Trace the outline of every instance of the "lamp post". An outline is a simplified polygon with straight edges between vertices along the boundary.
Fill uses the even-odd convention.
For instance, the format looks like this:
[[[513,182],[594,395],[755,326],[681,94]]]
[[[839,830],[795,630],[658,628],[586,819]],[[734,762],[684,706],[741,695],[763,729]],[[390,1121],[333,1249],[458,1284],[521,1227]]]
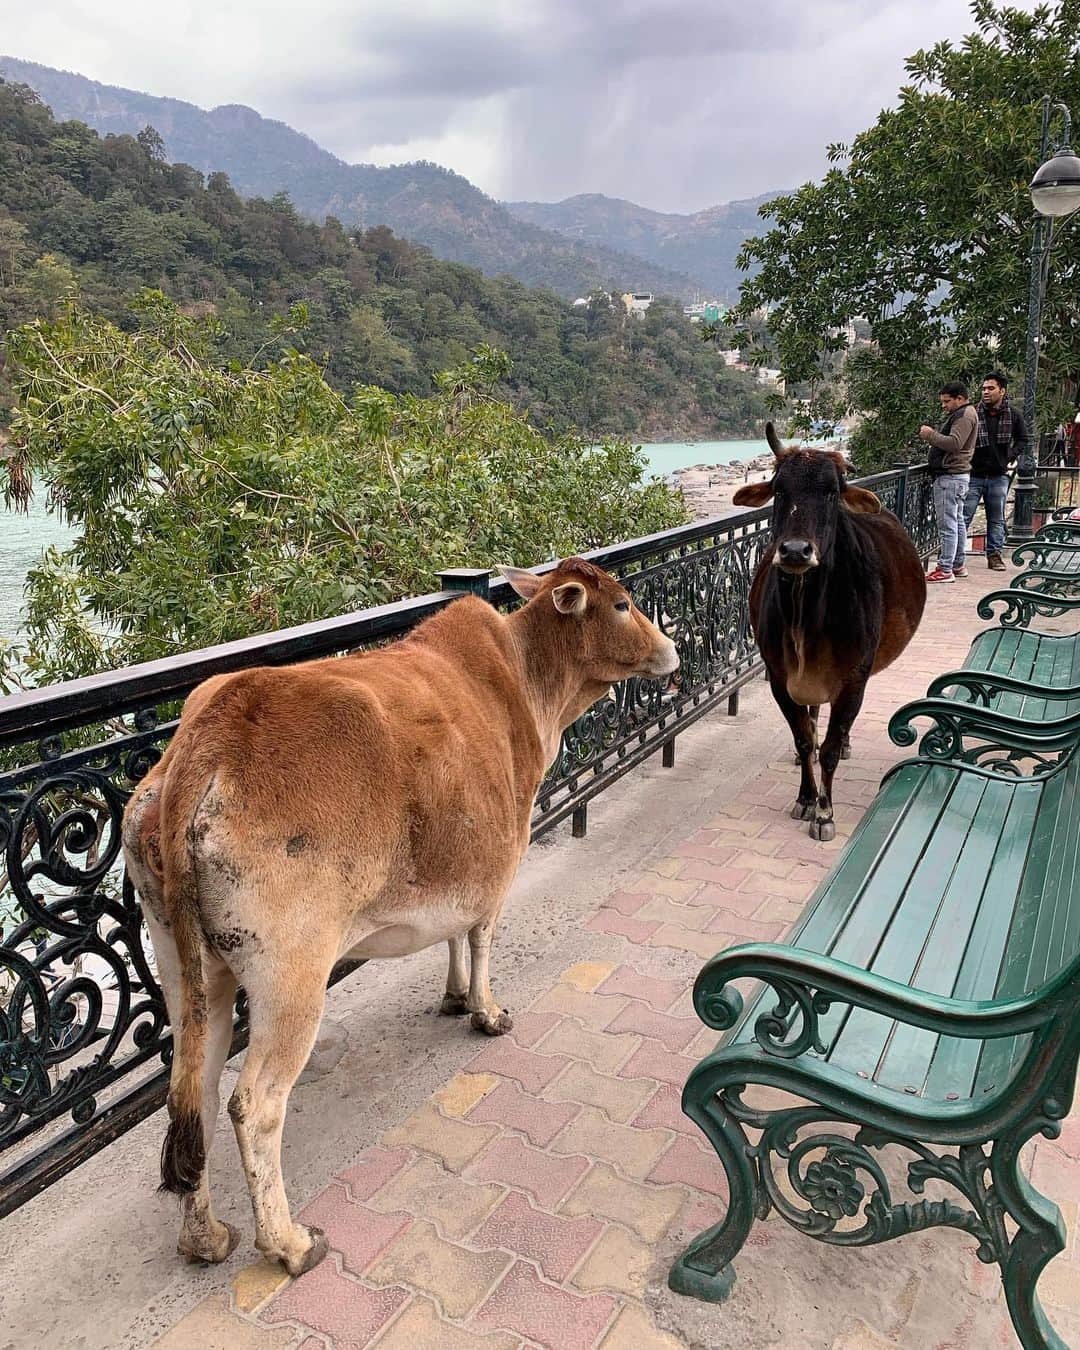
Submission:
[[[1059,227],[1057,223],[1080,208],[1080,159],[1070,150],[1071,115],[1067,106],[1044,95],[1042,102],[1040,165],[1029,188],[1036,213],[1030,262],[1029,312],[1026,352],[1023,412],[1029,435],[1028,448],[1018,461],[1013,526],[1010,542],[1019,542],[1032,538],[1036,464],[1033,447],[1038,447],[1038,434],[1035,422],[1035,399],[1041,336],[1042,307],[1046,289],[1050,252]],[[1051,119],[1054,112],[1060,112],[1062,120],[1062,138],[1053,155],[1047,159]]]

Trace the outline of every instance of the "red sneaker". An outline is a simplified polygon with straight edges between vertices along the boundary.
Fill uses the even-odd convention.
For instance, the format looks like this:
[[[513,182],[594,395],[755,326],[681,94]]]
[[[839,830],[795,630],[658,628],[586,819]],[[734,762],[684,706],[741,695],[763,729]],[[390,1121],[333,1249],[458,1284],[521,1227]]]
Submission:
[[[969,574],[969,569],[965,566],[960,567],[954,567],[953,572],[953,576],[958,578],[967,577]]]
[[[946,572],[939,567],[927,575],[926,580],[929,583],[944,582],[952,582],[955,580],[953,572],[950,571]]]

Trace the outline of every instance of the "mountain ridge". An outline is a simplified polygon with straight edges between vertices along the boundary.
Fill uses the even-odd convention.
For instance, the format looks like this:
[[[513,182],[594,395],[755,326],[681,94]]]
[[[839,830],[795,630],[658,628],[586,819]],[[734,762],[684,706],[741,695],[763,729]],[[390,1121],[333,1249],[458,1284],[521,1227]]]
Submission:
[[[101,134],[135,134],[149,124],[160,134],[169,161],[187,164],[205,175],[222,171],[241,195],[270,198],[285,190],[300,211],[318,220],[334,214],[345,225],[366,228],[385,224],[398,235],[431,248],[437,257],[474,266],[491,275],[507,273],[530,285],[546,285],[570,299],[598,288],[609,290],[648,289],[686,299],[700,289],[701,281],[690,275],[591,241],[584,243],[520,220],[460,175],[426,161],[387,167],[345,163],[304,133],[241,104],[221,104],[208,112],[188,102],[103,84],[88,77],[0,55],[0,77],[31,86],[60,121],[80,120]]]

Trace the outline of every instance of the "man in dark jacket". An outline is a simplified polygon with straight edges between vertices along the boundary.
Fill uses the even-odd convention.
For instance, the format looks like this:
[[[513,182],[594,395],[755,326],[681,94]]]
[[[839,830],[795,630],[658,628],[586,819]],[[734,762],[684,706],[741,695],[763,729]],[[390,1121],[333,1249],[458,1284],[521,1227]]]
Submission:
[[[968,531],[981,499],[984,503],[987,523],[986,546],[987,565],[994,570],[1007,570],[1002,554],[1005,544],[1004,512],[1009,480],[1008,466],[1028,449],[1028,433],[1022,413],[1012,405],[1007,393],[1007,377],[998,371],[985,376],[982,385],[982,402],[977,406],[978,434],[974,451],[969,486],[964,507],[965,520]]]

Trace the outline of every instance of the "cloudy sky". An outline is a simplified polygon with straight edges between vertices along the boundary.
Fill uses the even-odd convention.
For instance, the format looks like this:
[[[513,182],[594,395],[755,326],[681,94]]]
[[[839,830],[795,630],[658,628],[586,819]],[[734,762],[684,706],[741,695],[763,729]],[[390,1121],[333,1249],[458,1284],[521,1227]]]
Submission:
[[[894,99],[903,77],[903,57],[942,38],[956,39],[972,29],[968,0],[395,0],[171,0],[40,0],[15,8],[14,0],[1,0],[0,51],[117,85],[183,99],[204,107],[241,102],[292,125],[347,161],[386,164],[427,157],[456,170],[498,199],[554,200],[587,190],[624,197],[659,210],[685,211],[802,182],[823,172],[828,142],[848,139]]]

